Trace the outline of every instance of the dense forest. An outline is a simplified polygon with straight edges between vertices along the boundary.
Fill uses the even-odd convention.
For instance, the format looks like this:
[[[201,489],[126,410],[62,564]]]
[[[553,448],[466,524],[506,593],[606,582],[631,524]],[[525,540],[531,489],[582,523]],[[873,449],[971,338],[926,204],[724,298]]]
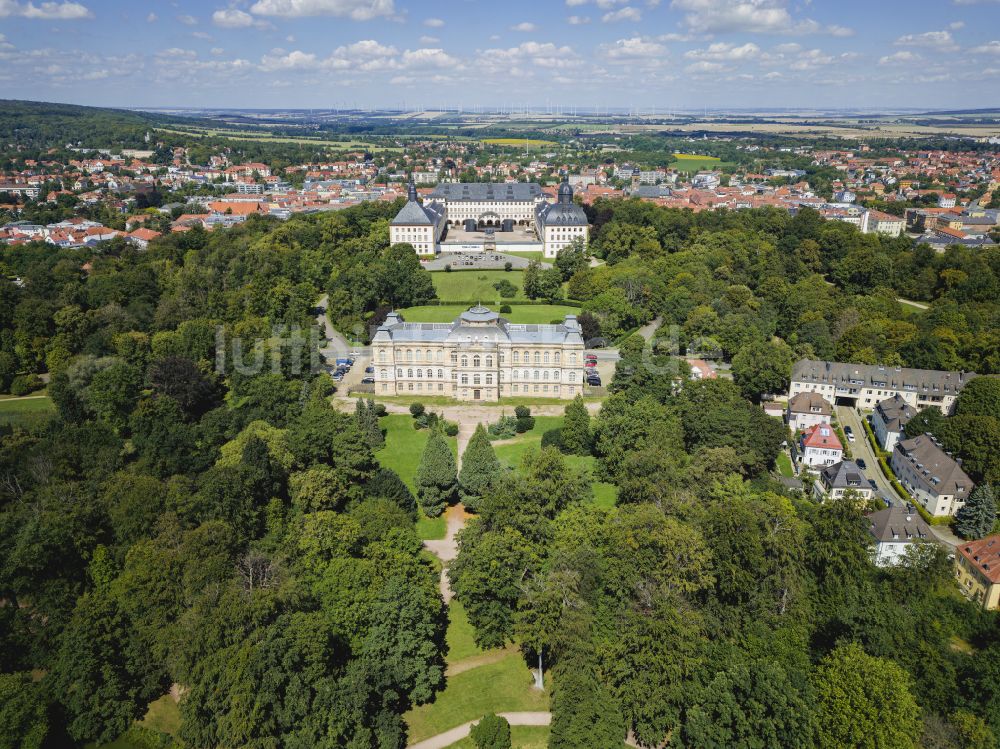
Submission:
[[[899,569],[879,570],[870,563],[865,508],[846,502],[820,506],[792,494],[770,477],[786,428],[755,405],[762,395],[782,389],[798,356],[1000,372],[1000,256],[993,250],[929,252],[822,219],[812,211],[682,212],[631,201],[599,201],[589,210],[600,267],[560,261],[556,268],[596,334],[624,343],[610,395],[593,418],[578,410],[514,471],[493,471],[462,497],[476,514],[462,534],[450,580],[483,646],[519,642],[528,663],[542,662],[552,689],[552,747],[619,748],[627,730],[646,746],[986,749],[1000,736],[1000,637],[994,616],[970,606],[955,592],[946,554],[926,544]],[[41,747],[113,740],[174,684],[182,690],[180,739],[188,746],[401,748],[406,745],[405,710],[434,699],[444,685],[446,609],[437,589],[438,569],[415,535],[416,500],[399,477],[373,457],[380,437],[362,408],[356,417],[331,408],[332,380],[309,365],[316,299],[328,292],[330,317],[345,331],[363,331],[389,309],[433,301],[435,288],[409,245],[388,245],[388,220],[398,205],[375,204],[281,221],[254,217],[235,229],[165,235],[142,253],[117,242],[94,251],[29,244],[5,250],[0,285],[0,383],[5,391],[45,374],[57,413],[32,424],[2,428],[0,460],[0,747]],[[659,316],[684,350],[711,350],[732,363],[734,381],[680,381],[669,348],[646,349],[630,332]],[[610,511],[589,503],[592,477],[615,485],[619,500]],[[234,349],[216,350],[220,340],[250,340],[263,368],[246,367]],[[566,454],[595,455],[596,478],[573,469]],[[930,303],[919,315],[899,304],[898,296]],[[285,346],[283,335],[300,329],[310,345]]]

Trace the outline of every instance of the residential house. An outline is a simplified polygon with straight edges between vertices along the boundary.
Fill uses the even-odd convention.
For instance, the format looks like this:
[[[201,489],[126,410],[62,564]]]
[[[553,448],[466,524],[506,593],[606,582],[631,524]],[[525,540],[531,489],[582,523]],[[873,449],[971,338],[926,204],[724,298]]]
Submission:
[[[873,432],[878,442],[886,452],[892,452],[901,435],[906,424],[918,412],[900,395],[895,393],[892,397],[879,402],[872,413],[871,424]]]
[[[961,467],[961,459],[957,460],[943,450],[931,434],[924,434],[911,439],[899,440],[895,446],[891,460],[891,467],[902,486],[934,517],[953,516],[962,507],[974,488],[974,484]]]
[[[686,361],[690,368],[690,377],[694,380],[713,379],[717,378],[717,373],[708,362],[702,359],[689,358]]]
[[[127,240],[139,249],[145,250],[148,246],[149,242],[162,235],[161,233],[151,229],[145,228],[140,228],[133,231],[126,236]]]
[[[789,399],[786,414],[787,422],[792,432],[804,431],[819,424],[831,422],[832,406],[820,394],[813,392],[803,392]]]
[[[1000,604],[1000,535],[992,535],[982,539],[961,544],[956,548],[955,561],[955,574],[961,593],[987,610],[996,610]]]
[[[819,478],[813,485],[813,493],[816,500],[822,502],[828,499],[843,499],[850,491],[858,500],[867,500],[872,497],[873,491],[862,470],[855,462],[849,460],[838,462],[828,466],[820,471]]]
[[[885,567],[898,565],[913,544],[932,540],[930,528],[923,520],[912,505],[895,505],[867,515],[870,524],[869,532],[874,539],[875,545],[874,563],[878,566]]]
[[[841,461],[843,454],[843,447],[833,428],[827,423],[821,423],[805,431],[800,441],[799,461],[803,466],[816,467],[825,467]]]

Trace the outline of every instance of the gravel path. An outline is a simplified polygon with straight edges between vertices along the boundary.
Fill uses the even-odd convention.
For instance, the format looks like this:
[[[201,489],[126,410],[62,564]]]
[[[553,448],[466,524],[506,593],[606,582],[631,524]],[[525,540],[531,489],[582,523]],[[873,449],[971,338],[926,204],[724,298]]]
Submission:
[[[407,749],[445,749],[451,745],[469,736],[472,728],[478,721],[478,719],[463,724],[445,732],[419,742],[409,745]],[[506,712],[498,714],[507,719],[511,726],[546,726],[551,724],[551,712]]]

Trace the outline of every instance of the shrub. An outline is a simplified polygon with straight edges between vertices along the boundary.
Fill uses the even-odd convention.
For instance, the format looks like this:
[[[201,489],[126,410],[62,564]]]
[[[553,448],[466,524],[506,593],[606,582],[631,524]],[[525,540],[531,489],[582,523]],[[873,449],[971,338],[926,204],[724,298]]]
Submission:
[[[381,403],[376,403],[374,407],[376,417],[382,417],[387,414],[387,410],[385,405]]]
[[[512,269],[512,262],[508,261],[504,263],[504,271],[509,273]]]
[[[452,268],[450,264],[446,264],[444,267],[444,271],[447,272],[451,272],[452,270]]]
[[[517,292],[517,287],[506,279],[503,279],[493,284],[493,288],[504,298],[512,298],[516,296]]]
[[[516,432],[520,434],[524,433],[533,429],[535,422],[534,417],[528,416],[516,418]]]
[[[515,416],[518,418],[525,418],[531,416],[531,412],[530,407],[520,405],[515,408]]]
[[[517,432],[517,418],[513,416],[503,415],[498,421],[489,425],[488,432],[490,438],[494,440],[507,439],[514,437]]]
[[[511,305],[507,304],[502,304],[499,310],[501,314],[510,314],[512,311]]]
[[[443,430],[446,435],[452,437],[456,436],[459,431],[459,426],[457,423],[448,421],[450,422],[445,422]]]
[[[560,427],[546,431],[542,436],[541,441],[541,448],[554,447],[560,450],[562,449],[561,431]]]
[[[44,384],[38,375],[34,374],[27,374],[14,377],[9,388],[11,394],[18,397],[27,395],[32,392],[41,388]]]
[[[511,745],[510,723],[503,717],[491,713],[486,715],[471,729],[470,736],[477,749],[510,749]]]
[[[423,414],[425,411],[424,405],[418,402],[414,402],[409,407],[409,411],[412,417],[416,418]]]

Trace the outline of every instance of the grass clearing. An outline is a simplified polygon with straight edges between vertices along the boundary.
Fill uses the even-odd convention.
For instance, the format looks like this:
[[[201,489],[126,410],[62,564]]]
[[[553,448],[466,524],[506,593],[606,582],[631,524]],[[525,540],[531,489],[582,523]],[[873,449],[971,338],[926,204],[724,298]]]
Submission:
[[[514,653],[495,662],[450,677],[445,690],[438,694],[435,702],[412,709],[404,717],[409,727],[409,742],[414,743],[438,734],[472,720],[480,718],[488,712],[529,711],[547,711],[549,707],[549,692],[534,690],[532,674],[519,653]]]
[[[794,477],[794,472],[790,457],[785,452],[780,452],[776,459],[776,465],[781,476],[788,478]]]
[[[546,324],[557,320],[561,322],[566,314],[579,314],[579,308],[574,306],[544,304],[540,305],[512,305],[512,313],[504,313],[504,317],[512,323],[519,324]],[[464,305],[448,305],[432,306],[428,305],[412,307],[399,310],[406,321],[413,322],[451,322],[468,308]]]
[[[457,599],[452,599],[448,606],[449,618],[449,625],[446,636],[448,647],[447,663],[452,663],[480,655],[485,652],[474,643],[474,629],[469,622],[466,612]]]
[[[531,450],[540,450],[541,440],[545,432],[562,427],[563,416],[537,416],[533,429],[508,441],[495,445],[495,451],[499,460],[504,464],[514,469],[518,468],[525,453]],[[617,488],[611,483],[593,481],[594,504],[606,509],[616,506]],[[587,471],[592,477],[596,470],[596,458],[592,456],[563,455],[568,466]]]
[[[512,299],[522,300],[526,299],[523,289],[523,271],[484,270],[471,270],[467,271],[436,271],[432,273],[432,278],[438,298],[444,301],[476,301],[496,307]],[[505,280],[517,287],[516,296],[506,299],[502,298],[493,285]]]
[[[0,400],[0,424],[5,424],[13,426],[29,427],[43,424],[54,414],[56,409],[50,397],[29,396],[22,398],[8,398]]]
[[[171,695],[167,694],[150,703],[146,715],[136,725],[176,737],[181,725],[181,714],[178,704]],[[110,743],[99,745],[92,743],[86,745],[86,749],[148,749],[149,744],[126,733]]]
[[[413,418],[407,414],[388,414],[380,419],[380,424],[386,435],[386,446],[374,454],[380,465],[396,472],[412,492],[416,495],[416,475],[421,457],[429,435],[429,430],[417,430],[413,428]],[[446,536],[446,522],[443,515],[435,518],[429,518],[420,511],[416,525],[417,536],[422,540],[440,539]],[[446,437],[454,453],[458,451],[455,437]],[[408,402],[414,402],[419,399],[413,399]]]
[[[711,170],[731,165],[731,162],[723,162],[720,158],[706,155],[688,154],[676,153],[672,155],[678,160],[668,166],[682,172],[695,172],[703,170]]]

